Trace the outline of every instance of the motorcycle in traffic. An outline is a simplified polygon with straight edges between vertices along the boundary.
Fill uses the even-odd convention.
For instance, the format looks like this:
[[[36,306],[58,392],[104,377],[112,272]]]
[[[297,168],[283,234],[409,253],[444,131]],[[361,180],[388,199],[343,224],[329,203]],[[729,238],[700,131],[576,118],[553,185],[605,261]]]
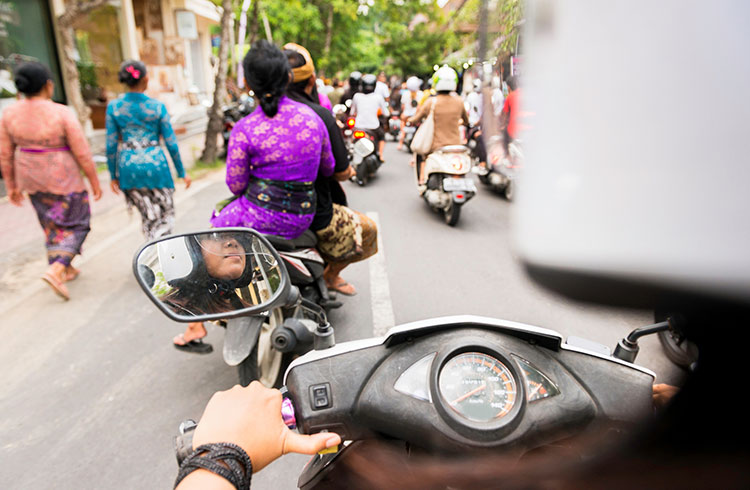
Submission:
[[[458,223],[462,206],[475,195],[477,190],[470,173],[472,166],[468,148],[462,145],[452,145],[439,148],[427,155],[424,164],[424,185],[418,185],[420,194],[428,205],[433,209],[443,213],[445,221],[449,226],[454,226]],[[418,171],[419,163],[416,168]]]
[[[519,172],[523,165],[524,158],[521,140],[515,139],[508,144],[508,150],[506,154],[501,156],[491,152],[486,163],[486,168],[476,165],[473,170],[478,176],[481,182],[502,195],[509,201],[513,200],[515,189],[515,181]]]
[[[364,186],[374,177],[382,162],[377,154],[376,148],[375,138],[371,131],[368,130],[353,128],[350,139],[346,141],[349,151],[350,162],[356,173],[352,177],[352,181],[356,182],[359,186]]]
[[[469,315],[424,320],[392,328],[385,336],[336,344],[321,328],[312,331],[315,349],[292,361],[284,377],[282,413],[285,424],[305,434],[329,431],[339,434],[344,442],[333,451],[315,454],[302,471],[297,484],[302,489],[340,487],[346,470],[338,465],[352,454],[366,454],[374,447],[387,447],[401,456],[407,466],[424,455],[454,457],[469,452],[491,454],[503,452],[519,460],[539,449],[552,448],[578,451],[577,440],[605,434],[608,441],[623,439],[652,412],[653,372],[635,364],[639,337],[666,329],[666,322],[637,329],[618,343],[613,352],[606,346],[574,337],[565,338],[556,331],[515,322]],[[184,421],[175,442],[178,462],[192,451],[194,421]]]

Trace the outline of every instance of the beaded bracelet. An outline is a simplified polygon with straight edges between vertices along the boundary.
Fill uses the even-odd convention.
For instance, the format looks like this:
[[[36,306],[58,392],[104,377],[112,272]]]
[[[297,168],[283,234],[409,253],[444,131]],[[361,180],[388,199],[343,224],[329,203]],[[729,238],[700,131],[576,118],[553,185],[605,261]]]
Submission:
[[[232,443],[213,443],[201,445],[182,461],[175,484],[175,488],[189,474],[197,469],[204,469],[225,478],[238,490],[249,490],[252,473],[252,466],[250,458],[242,448]]]

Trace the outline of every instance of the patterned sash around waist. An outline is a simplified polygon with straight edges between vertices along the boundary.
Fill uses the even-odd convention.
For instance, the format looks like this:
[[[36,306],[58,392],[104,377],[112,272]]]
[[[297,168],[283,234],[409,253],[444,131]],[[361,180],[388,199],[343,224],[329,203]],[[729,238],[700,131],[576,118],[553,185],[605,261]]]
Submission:
[[[314,187],[314,182],[282,181],[252,177],[245,192],[245,196],[250,202],[259,207],[277,212],[300,215],[314,214],[316,209],[316,199]]]
[[[150,140],[152,141],[144,140],[129,140],[121,142],[121,148],[131,150],[139,150],[148,148],[152,147],[156,147],[160,145],[160,142],[157,140]]]
[[[27,153],[43,153],[63,151],[70,151],[70,148],[67,146],[60,147],[36,148],[19,148],[19,151]]]

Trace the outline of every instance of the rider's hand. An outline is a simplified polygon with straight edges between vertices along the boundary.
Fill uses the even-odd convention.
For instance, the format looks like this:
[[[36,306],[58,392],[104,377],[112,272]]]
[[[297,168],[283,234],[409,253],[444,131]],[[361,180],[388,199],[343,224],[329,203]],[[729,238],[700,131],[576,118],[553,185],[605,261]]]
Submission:
[[[184,178],[183,177],[183,181],[185,185],[185,189],[188,189],[191,185],[192,181],[190,176],[186,174]]]
[[[313,454],[327,448],[340,444],[341,438],[335,433],[321,433],[310,435],[304,435],[294,432],[286,427],[281,416],[282,397],[280,391],[266,388],[257,381],[253,381],[249,386],[244,388],[237,385],[229,390],[215,393],[210,400],[194,433],[193,442],[194,448],[206,443],[228,442],[236,444],[243,448],[250,457],[254,473],[258,471],[282,455],[291,452],[306,454]]]
[[[118,195],[120,190],[119,185],[119,181],[117,180],[111,180],[110,183],[110,187],[112,191],[115,195]]]
[[[655,408],[660,409],[667,405],[674,395],[679,392],[679,388],[671,385],[665,384],[654,384],[652,389],[653,391],[652,397],[654,406]]]

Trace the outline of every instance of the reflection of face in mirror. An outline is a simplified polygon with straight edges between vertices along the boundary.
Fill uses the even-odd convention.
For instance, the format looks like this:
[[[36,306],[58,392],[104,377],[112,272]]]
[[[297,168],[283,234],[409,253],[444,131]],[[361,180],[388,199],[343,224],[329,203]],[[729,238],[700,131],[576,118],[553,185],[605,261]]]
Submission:
[[[245,271],[246,263],[245,248],[232,236],[217,234],[205,236],[199,238],[202,253],[208,275],[215,278],[229,280],[239,279]]]
[[[145,249],[139,257],[138,269],[143,281],[150,286],[151,293],[176,313],[182,316],[192,317],[199,315],[229,312],[263,304],[271,299],[281,283],[281,271],[274,255],[259,239],[249,233],[237,232],[213,232],[170,238]],[[149,270],[155,279],[146,278],[145,270]]]

